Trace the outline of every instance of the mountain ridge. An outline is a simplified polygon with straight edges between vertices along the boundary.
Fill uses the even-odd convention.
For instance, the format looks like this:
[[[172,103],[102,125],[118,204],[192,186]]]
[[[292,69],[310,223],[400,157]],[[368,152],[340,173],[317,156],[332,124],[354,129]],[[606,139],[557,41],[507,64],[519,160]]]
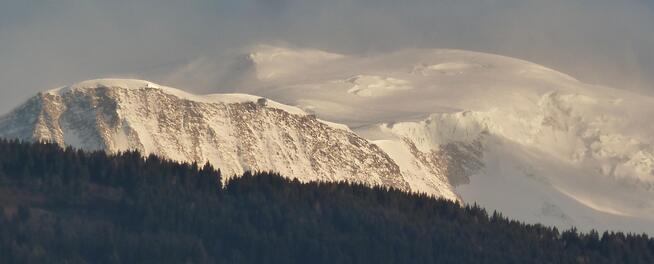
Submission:
[[[390,187],[407,191],[411,189],[398,165],[383,151],[377,146],[351,132],[347,127],[319,120],[299,109],[256,96],[237,94],[216,94],[200,96],[141,80],[98,79],[86,81],[70,86],[41,93],[0,120],[0,136],[35,141],[51,141],[63,146],[70,146],[87,150],[104,150],[111,153],[129,150],[137,150],[145,154],[154,154],[184,162],[210,162],[221,169],[225,176],[238,175],[248,171],[276,171],[304,181],[345,181]],[[429,194],[458,200],[444,177],[433,182]]]

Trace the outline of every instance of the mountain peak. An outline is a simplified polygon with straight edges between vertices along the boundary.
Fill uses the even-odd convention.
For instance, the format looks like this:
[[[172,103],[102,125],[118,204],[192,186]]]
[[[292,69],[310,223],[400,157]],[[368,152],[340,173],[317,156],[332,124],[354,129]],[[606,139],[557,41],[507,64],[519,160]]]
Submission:
[[[52,94],[61,94],[73,90],[78,90],[76,91],[84,90],[102,88],[112,88],[135,89],[141,89],[150,88],[161,89],[162,86],[155,83],[144,80],[131,79],[104,78],[100,79],[95,79],[83,81],[69,86],[65,86],[45,92]]]
[[[219,104],[248,103],[253,103],[262,104],[266,107],[279,109],[293,114],[305,116],[307,113],[301,109],[296,107],[283,104],[258,96],[239,93],[211,94],[196,94],[182,90],[158,84],[147,80],[127,79],[104,78],[102,79],[93,79],[84,81],[43,92],[43,94],[61,96],[70,93],[86,93],[100,89],[108,89],[114,91],[114,94],[123,94],[123,96],[138,96],[133,93],[141,93],[141,96],[148,94],[152,94],[156,92],[175,97],[179,99],[198,103]],[[338,126],[339,128],[346,129],[346,126]]]
[[[45,92],[46,94],[57,95],[61,96],[68,93],[75,93],[79,92],[83,93],[97,90],[98,89],[106,89],[114,91],[118,91],[122,90],[124,91],[139,92],[158,91],[184,99],[188,99],[194,101],[204,101],[208,100],[202,95],[196,95],[179,89],[168,87],[152,82],[146,80],[132,79],[106,78],[102,78],[100,79],[92,79],[83,81],[70,85],[51,90]]]

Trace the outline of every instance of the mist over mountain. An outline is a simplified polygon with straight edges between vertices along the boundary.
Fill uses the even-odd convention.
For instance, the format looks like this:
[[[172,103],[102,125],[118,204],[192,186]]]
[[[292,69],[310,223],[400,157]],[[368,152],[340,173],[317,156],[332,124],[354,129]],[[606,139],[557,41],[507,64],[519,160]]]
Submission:
[[[233,1],[194,0],[190,2],[142,0],[130,1],[24,1],[9,0],[0,2],[0,78],[3,83],[3,95],[0,99],[0,113],[5,113],[39,91],[89,79],[113,77],[144,79],[198,93],[221,93],[222,83],[213,81],[213,75],[198,75],[191,81],[168,83],[166,75],[157,74],[167,69],[231,54],[234,50],[263,43],[290,45],[301,48],[313,48],[338,53],[363,55],[384,53],[413,48],[444,48],[470,50],[503,55],[528,60],[572,75],[585,82],[606,85],[621,89],[652,91],[654,64],[654,7],[651,1],[629,0],[625,1],[591,0],[571,1],[511,0],[435,1],[413,0],[400,2],[388,0],[377,1],[355,0],[324,1],[308,0],[255,0]]]

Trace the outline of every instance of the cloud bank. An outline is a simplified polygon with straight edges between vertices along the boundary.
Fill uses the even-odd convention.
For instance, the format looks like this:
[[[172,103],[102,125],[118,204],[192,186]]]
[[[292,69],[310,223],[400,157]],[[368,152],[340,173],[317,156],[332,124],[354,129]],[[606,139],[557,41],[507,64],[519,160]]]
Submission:
[[[38,91],[87,79],[102,77],[135,77],[159,81],[165,79],[159,73],[171,68],[213,58],[245,46],[263,43],[315,48],[342,53],[367,54],[411,48],[453,48],[495,53],[525,59],[557,69],[587,82],[654,93],[654,2],[639,0],[612,1],[606,0],[482,0],[456,1],[409,0],[405,1],[383,0],[246,0],[238,1],[218,0],[162,1],[146,0],[84,1],[79,0],[25,0],[0,2],[0,113],[4,113]],[[217,84],[206,76],[198,74],[196,82],[186,84],[182,87],[204,92]]]

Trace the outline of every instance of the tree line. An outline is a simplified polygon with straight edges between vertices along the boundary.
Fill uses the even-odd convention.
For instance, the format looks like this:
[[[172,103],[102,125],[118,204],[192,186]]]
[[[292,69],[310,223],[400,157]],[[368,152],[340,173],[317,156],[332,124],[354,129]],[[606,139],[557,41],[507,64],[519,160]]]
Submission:
[[[128,152],[112,155],[101,152],[85,152],[48,143],[26,143],[0,139],[0,263],[654,263],[654,240],[643,234],[625,234],[620,232],[582,233],[574,229],[560,231],[553,227],[526,224],[508,219],[497,212],[489,213],[475,205],[463,205],[446,200],[386,188],[347,183],[301,183],[270,172],[246,173],[222,186],[221,172],[210,165],[179,163],[151,155],[146,157],[137,152]]]

